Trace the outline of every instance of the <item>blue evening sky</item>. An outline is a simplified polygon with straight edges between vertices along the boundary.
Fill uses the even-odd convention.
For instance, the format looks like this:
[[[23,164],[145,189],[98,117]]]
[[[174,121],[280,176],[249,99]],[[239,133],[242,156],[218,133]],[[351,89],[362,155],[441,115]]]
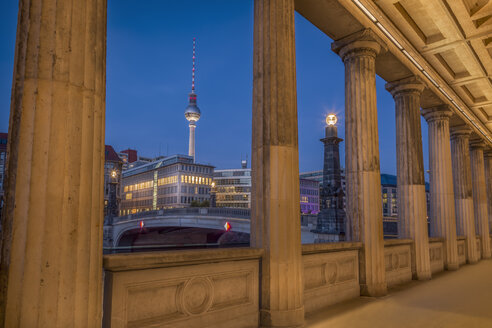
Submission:
[[[188,142],[188,126],[183,114],[191,87],[191,56],[193,36],[197,38],[197,65],[196,90],[202,115],[196,130],[196,161],[210,163],[219,168],[239,168],[241,157],[251,158],[252,57],[253,47],[253,0],[232,1],[224,0],[217,1],[108,0],[107,52],[106,144],[110,144],[118,151],[129,147],[137,149],[141,156],[151,156],[181,153],[186,155]],[[339,135],[344,138],[344,69],[342,61],[330,48],[332,40],[301,16],[296,14],[296,44],[300,172],[322,169],[323,147],[319,140],[324,135],[324,116],[333,111],[339,115]],[[0,131],[8,131],[8,123],[17,15],[17,0],[0,1]],[[396,174],[394,100],[384,88],[385,81],[377,77],[377,86],[381,172]],[[422,118],[422,126],[425,168],[428,169],[427,125]],[[344,143],[341,147],[342,167],[344,162]]]

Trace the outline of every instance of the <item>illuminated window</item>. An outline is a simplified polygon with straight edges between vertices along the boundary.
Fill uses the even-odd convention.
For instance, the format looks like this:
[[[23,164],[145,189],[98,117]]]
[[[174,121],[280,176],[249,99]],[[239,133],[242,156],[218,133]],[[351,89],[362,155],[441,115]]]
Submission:
[[[128,186],[125,186],[124,188],[124,192],[128,192]]]
[[[185,176],[181,175],[181,183],[184,183],[184,177]]]
[[[126,200],[131,200],[132,198],[132,193],[128,193],[127,195],[126,193]]]

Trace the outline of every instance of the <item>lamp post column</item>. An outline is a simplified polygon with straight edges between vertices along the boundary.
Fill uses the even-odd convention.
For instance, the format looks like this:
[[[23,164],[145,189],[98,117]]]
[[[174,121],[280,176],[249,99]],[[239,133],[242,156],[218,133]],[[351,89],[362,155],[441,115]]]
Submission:
[[[454,189],[456,218],[457,224],[457,235],[461,235],[466,237],[467,259],[468,263],[473,263],[477,262],[479,257],[477,251],[473,200],[472,193],[472,181],[470,165],[469,139],[472,132],[471,128],[465,125],[451,128],[451,140],[452,162]]]
[[[447,270],[455,270],[459,268],[459,264],[457,248],[456,221],[454,201],[454,196],[449,124],[449,119],[452,113],[447,104],[434,107],[423,109],[422,113],[428,124],[429,154],[430,182],[430,206],[431,236],[441,237],[445,239],[445,257],[446,261],[445,265]]]
[[[253,100],[252,139],[252,193],[251,216],[251,247],[263,248],[265,252],[262,262],[260,325],[267,327],[295,327],[304,325],[303,284],[303,267],[301,249],[298,136],[295,58],[294,0],[255,0],[254,7]]]
[[[475,221],[477,233],[481,236],[481,256],[486,259],[491,257],[489,224],[487,199],[485,178],[484,159],[484,155],[485,143],[480,140],[473,140],[470,142],[471,172],[472,178],[473,198]]]
[[[339,54],[345,65],[345,153],[346,195],[347,234],[350,240],[361,241],[363,245],[360,257],[360,282],[362,295],[377,296],[386,295],[387,289],[385,270],[382,213],[379,149],[375,73],[375,65],[376,57],[384,48],[384,43],[371,30],[367,29],[332,43],[332,50]]]
[[[393,96],[395,101],[396,125],[397,180],[398,196],[399,238],[408,238],[414,240],[414,256],[412,256],[412,271],[415,279],[424,280],[431,278],[429,247],[427,221],[427,205],[426,200],[422,143],[420,116],[420,97],[425,85],[417,77],[412,77],[386,84],[386,88]]]

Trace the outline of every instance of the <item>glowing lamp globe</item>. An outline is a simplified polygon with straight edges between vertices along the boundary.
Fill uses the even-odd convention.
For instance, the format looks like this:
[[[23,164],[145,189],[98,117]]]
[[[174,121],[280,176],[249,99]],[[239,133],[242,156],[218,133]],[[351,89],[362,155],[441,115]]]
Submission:
[[[114,169],[111,173],[111,177],[114,178],[116,178],[117,174],[117,173]]]
[[[331,125],[331,126],[336,124],[337,122],[337,118],[335,114],[328,114],[326,117],[326,121],[327,125]]]

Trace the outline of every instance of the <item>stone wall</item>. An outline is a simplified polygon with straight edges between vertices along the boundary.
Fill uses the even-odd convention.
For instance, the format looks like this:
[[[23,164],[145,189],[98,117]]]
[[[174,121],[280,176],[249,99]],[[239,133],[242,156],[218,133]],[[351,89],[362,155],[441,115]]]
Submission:
[[[456,239],[458,239],[457,244],[458,258],[460,266],[466,264],[467,255],[466,244],[466,238],[462,236],[461,236]]]
[[[385,266],[387,286],[390,287],[411,281],[412,279],[412,269],[411,260],[412,262],[411,254],[412,254],[411,250],[413,242],[411,239],[398,239],[394,240],[385,240],[385,248],[384,252],[385,256]]]
[[[104,257],[105,279],[105,289],[103,327],[177,327],[257,327],[259,320],[259,269],[262,250],[248,248],[230,249],[198,250],[131,254],[108,255]]]
[[[323,243],[302,245],[304,269],[304,305],[306,313],[309,313],[330,305],[360,296],[359,275],[359,258],[358,253],[361,246],[361,243],[342,242],[338,243]]]
[[[429,238],[429,250],[432,274],[438,273],[439,272],[444,271],[444,252],[443,247],[444,241],[442,238],[438,238],[434,237],[436,238]]]

